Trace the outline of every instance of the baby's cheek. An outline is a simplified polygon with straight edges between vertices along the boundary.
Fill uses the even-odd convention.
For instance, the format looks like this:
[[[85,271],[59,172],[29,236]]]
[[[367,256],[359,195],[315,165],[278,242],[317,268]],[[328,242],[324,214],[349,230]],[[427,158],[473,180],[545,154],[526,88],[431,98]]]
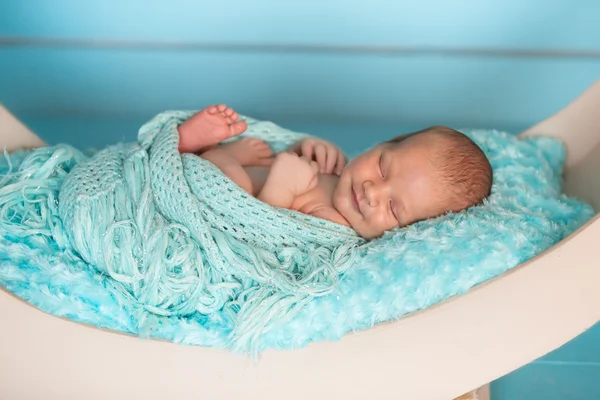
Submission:
[[[389,226],[390,222],[388,221],[387,217],[380,212],[379,212],[372,214],[368,221],[368,224],[371,229],[382,232],[388,229],[392,229]]]

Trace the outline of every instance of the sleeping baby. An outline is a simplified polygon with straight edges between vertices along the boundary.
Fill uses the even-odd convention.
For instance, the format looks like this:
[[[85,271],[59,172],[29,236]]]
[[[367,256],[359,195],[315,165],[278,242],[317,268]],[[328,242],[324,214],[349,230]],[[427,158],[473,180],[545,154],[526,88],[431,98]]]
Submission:
[[[247,129],[247,123],[239,120],[238,114],[224,105],[207,107],[179,126],[180,141],[179,150],[184,153],[195,153],[212,163],[248,193],[273,206],[294,210],[350,227],[366,240],[379,237],[386,231],[450,212],[458,212],[479,203],[489,195],[492,183],[492,168],[483,151],[464,134],[446,127],[436,126],[386,141],[354,158],[346,166],[346,158],[338,147],[321,139],[307,138],[275,156],[268,144],[258,139],[246,138],[223,144],[216,144],[223,139],[241,134]],[[210,138],[214,138],[212,146],[203,146]]]

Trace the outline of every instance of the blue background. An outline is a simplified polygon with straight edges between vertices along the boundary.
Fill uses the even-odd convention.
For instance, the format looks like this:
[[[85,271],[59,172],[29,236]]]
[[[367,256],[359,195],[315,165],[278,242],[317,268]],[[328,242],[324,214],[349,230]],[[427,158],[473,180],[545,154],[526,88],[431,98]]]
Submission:
[[[564,1],[552,0],[495,1],[391,0],[355,1],[327,0],[281,1],[266,0],[215,2],[187,0],[154,1],[150,0],[1,0],[0,5],[0,100],[49,143],[68,142],[81,148],[134,139],[139,125],[164,109],[199,109],[210,103],[225,102],[244,114],[273,121],[288,128],[316,134],[338,142],[349,154],[400,133],[435,124],[463,127],[504,129],[515,133],[556,112],[600,76],[600,2],[593,0]],[[562,348],[492,384],[493,400],[600,399],[600,325]]]

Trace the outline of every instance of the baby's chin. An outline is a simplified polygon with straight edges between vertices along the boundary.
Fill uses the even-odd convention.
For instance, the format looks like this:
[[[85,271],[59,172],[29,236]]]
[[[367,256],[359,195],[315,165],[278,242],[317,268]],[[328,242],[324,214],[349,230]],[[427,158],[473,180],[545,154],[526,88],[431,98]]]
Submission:
[[[368,228],[364,229],[357,229],[353,228],[357,233],[358,235],[367,240],[371,240],[376,239],[382,236],[386,232],[381,232],[377,230],[372,230]]]

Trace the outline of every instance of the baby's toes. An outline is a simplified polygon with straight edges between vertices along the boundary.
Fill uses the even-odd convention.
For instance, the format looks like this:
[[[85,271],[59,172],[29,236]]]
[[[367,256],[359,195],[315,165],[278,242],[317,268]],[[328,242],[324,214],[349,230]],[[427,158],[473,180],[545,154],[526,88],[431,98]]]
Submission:
[[[247,127],[247,123],[243,121],[239,121],[229,125],[229,129],[231,137],[232,136],[236,136],[241,134],[246,131]]]
[[[225,118],[229,124],[232,124],[239,120],[239,114],[235,112],[230,116]]]
[[[271,152],[270,146],[264,141],[260,139],[256,138],[249,138],[249,145],[251,145],[254,150],[258,152],[267,152],[267,151]]]
[[[273,152],[271,148],[268,144],[263,142],[261,145],[256,146],[256,149],[257,153],[260,158],[269,158],[273,156]]]
[[[274,153],[271,147],[271,146],[266,143],[264,143],[263,149],[263,153],[270,157],[271,155],[272,157]]]
[[[245,137],[240,139],[240,142],[243,142],[245,145],[250,146],[253,148],[254,148],[259,145],[262,141],[260,139],[248,137]]]
[[[251,137],[249,138],[245,138],[248,144],[254,147],[258,147],[266,143],[262,140],[258,138]]]

